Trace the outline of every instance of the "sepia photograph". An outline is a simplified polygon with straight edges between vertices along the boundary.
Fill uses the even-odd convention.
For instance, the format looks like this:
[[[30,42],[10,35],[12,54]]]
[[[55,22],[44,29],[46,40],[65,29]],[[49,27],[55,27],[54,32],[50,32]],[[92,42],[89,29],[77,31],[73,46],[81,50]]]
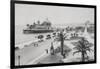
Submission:
[[[32,65],[36,65],[51,64],[55,64],[74,63],[79,63],[90,62],[95,61],[95,55],[96,57],[95,50],[96,45],[95,42],[95,8],[80,7],[68,6],[55,6],[51,5],[33,4],[27,4],[15,3],[15,28],[14,33],[15,33],[14,57],[15,66]]]

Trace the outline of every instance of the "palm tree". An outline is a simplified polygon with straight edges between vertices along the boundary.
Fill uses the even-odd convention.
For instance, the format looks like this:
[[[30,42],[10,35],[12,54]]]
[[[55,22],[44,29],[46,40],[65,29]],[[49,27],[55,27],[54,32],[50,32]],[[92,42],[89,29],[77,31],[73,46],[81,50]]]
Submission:
[[[81,53],[81,58],[83,63],[86,59],[86,58],[89,59],[87,53],[88,52],[94,51],[90,48],[94,45],[93,44],[88,42],[83,36],[82,39],[75,43],[76,47],[72,48],[77,50],[74,52],[73,51],[73,55],[77,53]]]
[[[73,49],[71,49],[66,45],[64,45],[63,48],[63,58],[66,58],[66,54],[68,56],[70,51]],[[55,50],[54,48],[54,52],[55,54],[61,52],[61,46],[58,46]]]
[[[61,55],[64,57],[63,49],[64,45],[64,39],[65,41],[66,37],[65,35],[67,35],[63,33],[63,32],[62,30],[59,34],[58,32],[58,37],[53,40],[58,41],[62,42],[61,43]]]

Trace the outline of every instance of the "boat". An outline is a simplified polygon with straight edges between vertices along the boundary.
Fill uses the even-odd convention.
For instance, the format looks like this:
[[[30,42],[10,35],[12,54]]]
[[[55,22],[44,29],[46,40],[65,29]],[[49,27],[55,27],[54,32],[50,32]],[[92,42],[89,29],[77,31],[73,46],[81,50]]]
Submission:
[[[51,22],[47,19],[41,23],[40,23],[39,19],[36,24],[35,22],[31,25],[27,24],[27,28],[23,30],[23,33],[26,34],[39,33],[43,33],[54,32],[53,27],[52,29]]]

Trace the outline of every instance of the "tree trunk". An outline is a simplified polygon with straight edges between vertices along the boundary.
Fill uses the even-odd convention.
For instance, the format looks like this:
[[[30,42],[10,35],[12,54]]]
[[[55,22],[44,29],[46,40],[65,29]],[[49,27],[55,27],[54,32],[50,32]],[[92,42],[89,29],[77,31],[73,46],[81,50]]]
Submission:
[[[86,61],[85,60],[85,52],[84,48],[85,50],[84,39],[83,37],[81,41],[82,45],[82,62]]]
[[[85,60],[85,55],[83,50],[82,55],[82,62],[86,61]]]
[[[64,44],[63,33],[61,31],[60,35],[61,41],[61,54],[63,57],[63,48]]]
[[[20,67],[20,56],[18,56],[18,64]]]

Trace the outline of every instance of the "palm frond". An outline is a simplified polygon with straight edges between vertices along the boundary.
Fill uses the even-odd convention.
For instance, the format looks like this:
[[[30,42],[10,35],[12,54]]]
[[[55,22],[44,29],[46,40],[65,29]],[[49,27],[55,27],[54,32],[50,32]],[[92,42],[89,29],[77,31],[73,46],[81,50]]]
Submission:
[[[82,51],[82,48],[79,46],[74,47],[73,49]]]
[[[87,55],[87,51],[83,51],[84,54]]]
[[[66,36],[66,33],[64,33],[63,36]]]
[[[77,53],[82,52],[80,51],[75,51],[74,53],[73,51],[73,56]]]
[[[88,44],[90,45],[86,45],[84,49],[88,50],[94,45]]]
[[[73,53],[74,56],[75,53],[79,53],[80,52],[84,55],[88,56],[87,51],[92,52],[90,51],[94,51],[90,48],[94,45],[92,43],[88,43],[90,42],[88,41],[84,38],[82,38],[82,39],[75,43],[73,44],[77,47],[72,48],[77,50]]]
[[[93,51],[91,52],[95,51],[89,48],[88,48],[85,50],[90,52]]]
[[[83,42],[84,41],[78,41],[78,42],[82,49],[84,46],[85,46]]]
[[[64,41],[67,37],[68,36],[64,36]]]
[[[92,47],[94,45],[91,43],[87,44],[89,45],[85,45],[88,47]]]

